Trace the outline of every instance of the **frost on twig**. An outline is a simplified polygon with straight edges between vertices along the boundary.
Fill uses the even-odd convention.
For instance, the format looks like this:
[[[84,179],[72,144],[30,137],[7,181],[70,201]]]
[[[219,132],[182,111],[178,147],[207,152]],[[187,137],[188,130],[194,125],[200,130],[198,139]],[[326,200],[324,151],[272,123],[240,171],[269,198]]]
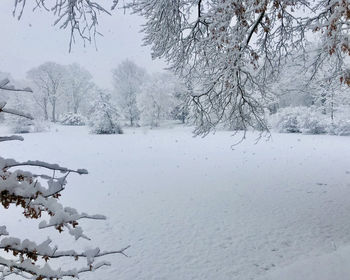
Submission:
[[[62,29],[68,29],[70,33],[69,51],[70,51],[75,40],[76,35],[83,39],[84,42],[92,42],[96,36],[100,34],[97,30],[98,22],[98,15],[102,13],[110,15],[110,12],[98,3],[101,1],[81,0],[62,0],[54,1],[36,0],[35,9],[41,8],[49,12],[52,12],[55,17],[54,25],[55,25]],[[26,0],[16,0],[13,13],[19,20],[22,16],[26,5]],[[117,1],[113,1],[115,6]]]

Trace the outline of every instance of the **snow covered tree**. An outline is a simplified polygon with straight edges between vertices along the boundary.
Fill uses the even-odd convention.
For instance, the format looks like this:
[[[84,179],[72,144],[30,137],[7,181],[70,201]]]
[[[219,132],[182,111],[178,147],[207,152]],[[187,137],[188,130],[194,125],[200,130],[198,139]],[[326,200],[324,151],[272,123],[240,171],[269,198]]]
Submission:
[[[350,53],[347,27],[350,16],[349,1],[340,0],[298,1],[241,0],[235,1],[219,0],[197,1],[180,1],[134,0],[127,4],[136,13],[145,17],[146,21],[143,30],[145,34],[145,44],[151,45],[154,57],[167,59],[174,71],[193,83],[198,90],[192,94],[192,102],[197,108],[197,133],[205,133],[213,129],[220,123],[230,123],[234,119],[238,119],[244,129],[250,126],[257,128],[267,126],[264,117],[264,109],[273,98],[267,89],[270,82],[277,78],[280,67],[284,64],[289,55],[304,48],[309,31],[318,32],[322,41],[322,47],[315,62],[316,69],[322,64],[325,58],[332,54],[337,60],[337,70],[341,73],[342,81],[350,84],[350,79],[342,69],[344,57]]]
[[[50,103],[52,109],[51,112],[51,118],[52,122],[56,122],[57,118],[57,106],[59,98],[64,94],[64,92],[67,74],[65,69],[63,66],[53,62],[47,62],[39,66],[28,71],[27,76],[39,89],[39,95],[34,94],[34,98],[36,99],[38,105],[43,109],[44,113],[45,120],[49,119],[48,118],[48,104]]]
[[[139,107],[141,111],[141,120],[143,124],[148,125],[152,127],[156,127],[160,125],[160,121],[168,118],[173,107],[174,99],[174,83],[171,82],[172,76],[168,74],[162,74],[158,73],[153,75],[149,81],[145,84],[143,89],[137,100]]]
[[[179,83],[175,90],[173,94],[174,100],[174,106],[170,113],[173,119],[180,120],[182,124],[184,124],[188,118],[190,114],[190,109],[188,103],[188,97],[191,96],[192,92],[193,92],[193,88],[191,84],[187,85],[187,86],[180,82]]]
[[[350,55],[350,40],[348,40],[348,24],[350,17],[350,0],[318,0],[314,1],[296,0],[255,0],[205,0],[194,1],[178,0],[174,1],[156,0],[123,0],[123,5],[146,19],[143,29],[145,36],[144,44],[152,46],[153,57],[167,59],[173,71],[192,82],[196,91],[191,96],[193,105],[197,108],[196,113],[198,121],[197,133],[206,133],[215,128],[218,123],[240,122],[244,129],[251,127],[267,129],[264,117],[264,109],[273,99],[266,87],[270,81],[275,79],[280,67],[292,52],[303,50],[311,32],[315,32],[320,38],[322,47],[314,64],[316,70],[323,62],[325,57],[332,56],[336,59],[336,67],[341,82],[350,85],[350,73],[344,70],[344,61],[346,56]],[[56,24],[60,24],[61,28],[70,27],[73,39],[75,34],[80,34],[83,38],[91,39],[91,33],[96,34],[97,16],[99,12],[108,13],[100,4],[86,0],[68,0],[55,3],[50,9],[57,17]],[[25,0],[18,0],[15,4],[20,16],[26,2]],[[45,6],[46,0],[36,1],[38,6]],[[119,0],[111,0],[113,10],[117,5]]]
[[[112,103],[110,94],[107,94],[100,90],[99,89],[96,99],[92,104],[89,115],[90,116],[89,123],[90,128],[92,133],[99,134],[122,134],[123,132],[121,127],[119,123],[119,114],[116,108]]]
[[[319,44],[313,43],[308,45],[305,51],[298,53],[286,61],[288,62],[282,69],[279,78],[271,88],[275,93],[278,98],[279,107],[298,106],[306,106],[318,111],[323,114],[328,115],[333,122],[335,113],[338,107],[346,104],[347,86],[339,82],[340,74],[337,70],[337,59],[332,56],[325,57],[321,65],[315,65],[322,47]],[[318,71],[314,70],[316,66]]]
[[[140,117],[140,111],[137,104],[137,96],[140,94],[142,85],[144,82],[146,75],[146,71],[142,68],[138,67],[135,63],[129,60],[124,60],[117,68],[113,70],[113,80],[116,96],[117,102],[121,110],[123,115],[129,122],[130,126],[134,126]]]
[[[82,103],[86,102],[88,96],[94,85],[91,80],[92,80],[92,75],[88,71],[78,64],[74,63],[66,67],[67,71],[66,75],[65,92],[67,96],[68,100],[68,109],[74,113],[74,114],[78,114],[80,109],[81,109]]]
[[[70,173],[87,174],[85,169],[72,170],[55,164],[50,164],[39,161],[31,161],[19,162],[13,159],[7,159],[0,157],[0,200],[1,206],[7,209],[12,205],[23,208],[23,216],[27,219],[39,220],[38,229],[53,228],[60,232],[65,231],[75,239],[89,239],[79,225],[81,219],[99,220],[106,218],[101,215],[92,215],[81,213],[70,207],[64,207],[58,200],[67,183],[67,178]],[[45,279],[61,279],[65,277],[77,277],[83,273],[93,271],[103,266],[109,265],[108,261],[94,262],[100,257],[110,254],[124,254],[125,249],[114,251],[102,251],[98,248],[86,250],[79,252],[73,249],[60,250],[58,246],[52,244],[52,240],[48,238],[39,243],[26,239],[22,240],[11,236],[5,225],[0,225],[0,279],[15,277],[40,280]],[[55,269],[53,261],[58,259],[70,259],[80,264],[77,259],[86,259],[86,265],[79,268],[66,268],[62,265],[57,264]],[[32,119],[30,115],[21,112],[7,107],[7,103],[3,101],[0,105],[0,112]],[[32,91],[28,88],[24,89],[17,89],[9,85],[9,80],[0,80],[0,94],[4,91]],[[38,174],[18,169],[24,167],[39,168],[47,170],[53,174]],[[15,136],[0,137],[0,142],[16,140],[22,141],[23,137]]]

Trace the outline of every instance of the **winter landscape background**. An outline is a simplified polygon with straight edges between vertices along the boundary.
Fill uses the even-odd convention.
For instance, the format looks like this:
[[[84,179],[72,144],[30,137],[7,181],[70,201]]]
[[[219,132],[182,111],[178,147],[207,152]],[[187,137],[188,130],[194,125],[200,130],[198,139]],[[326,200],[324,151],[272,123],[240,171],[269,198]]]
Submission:
[[[118,19],[101,17],[102,33],[106,38],[96,36],[95,11],[100,16],[105,12],[99,4],[87,1],[64,1],[55,8],[45,9],[44,1],[39,0],[37,11],[26,11],[19,21],[11,15],[20,16],[22,1],[4,5],[0,13],[0,26],[10,31],[8,43],[0,47],[4,58],[0,63],[0,187],[1,217],[0,230],[0,279],[59,279],[69,277],[84,279],[137,279],[302,280],[344,280],[350,278],[350,74],[348,62],[350,47],[345,26],[350,19],[350,4],[345,1],[316,1],[312,9],[302,1],[186,1],[138,0],[119,9],[125,12]],[[58,20],[53,27],[48,25],[51,13]],[[145,47],[141,48],[141,27],[142,23]],[[22,54],[17,47],[28,43]]]

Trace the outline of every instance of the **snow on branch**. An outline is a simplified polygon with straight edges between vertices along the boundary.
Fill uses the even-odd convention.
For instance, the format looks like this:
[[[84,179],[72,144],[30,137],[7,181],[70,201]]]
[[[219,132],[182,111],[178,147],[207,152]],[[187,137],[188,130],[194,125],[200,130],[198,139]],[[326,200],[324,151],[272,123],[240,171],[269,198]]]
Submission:
[[[0,236],[8,235],[9,234],[6,229],[6,226],[0,226]]]
[[[37,219],[41,220],[38,226],[41,229],[52,227],[61,233],[66,229],[68,233],[76,240],[83,238],[89,240],[91,239],[84,234],[83,228],[79,226],[78,221],[82,219],[101,220],[107,219],[102,215],[90,215],[86,213],[79,213],[76,209],[69,207],[64,207],[58,200],[67,182],[66,180],[68,175],[73,172],[80,174],[88,174],[85,169],[72,170],[68,168],[62,167],[57,164],[50,164],[40,161],[17,162],[12,159],[5,159],[0,157],[0,203],[7,210],[11,204],[23,208],[23,215],[28,219]],[[81,252],[73,250],[59,250],[57,246],[51,246],[51,241],[49,238],[45,241],[39,244],[27,239],[22,240],[10,236],[5,226],[0,226],[0,250],[2,251],[0,259],[0,279],[4,279],[11,275],[16,275],[24,278],[40,280],[45,279],[60,279],[66,277],[78,277],[81,273],[94,271],[100,267],[110,265],[107,261],[95,262],[95,259],[105,256],[115,254],[120,254],[126,256],[125,252],[129,246],[119,250],[106,251],[102,251],[98,248]],[[65,270],[61,268],[55,269],[49,265],[50,259],[60,259],[62,258],[85,259],[87,263],[84,267],[75,269]],[[19,170],[11,171],[8,169],[19,166],[29,166],[42,167],[46,169],[54,171],[52,176],[44,175],[33,175],[31,172]],[[56,170],[65,174],[61,177],[55,177]],[[46,214],[47,220],[42,219],[45,212]],[[16,137],[11,136],[7,138],[14,140]],[[9,254],[11,258],[6,258]]]
[[[28,92],[33,92],[31,88],[27,87],[22,89],[15,88],[14,86],[8,84],[10,83],[9,79],[2,79],[4,80],[0,80],[0,90],[12,91],[16,91],[19,92],[17,91]],[[0,107],[1,109],[1,105]]]
[[[69,207],[64,207],[58,200],[59,196],[65,185],[67,176],[72,172],[80,174],[87,174],[86,170],[73,170],[61,167],[56,164],[49,164],[38,161],[30,161],[22,163],[18,163],[14,160],[10,159],[4,159],[0,157],[0,202],[6,210],[12,204],[22,207],[24,216],[29,219],[42,219],[42,213],[48,213],[49,221],[43,220],[39,223],[39,229],[53,227],[60,232],[68,228],[68,233],[76,239],[82,238],[90,240],[84,233],[82,228],[78,224],[78,220],[83,219],[102,220],[106,218],[104,215],[91,215],[84,213],[79,213],[76,209]],[[125,252],[129,246],[119,250],[107,251],[102,251],[98,248],[81,252],[73,250],[59,250],[57,246],[50,246],[51,242],[49,238],[45,241],[39,244],[27,239],[22,240],[12,237],[1,237],[9,234],[4,226],[0,226],[0,248],[3,252],[2,256],[8,254],[12,254],[15,259],[0,257],[0,279],[4,279],[11,274],[15,274],[27,279],[50,279],[55,278],[60,279],[64,277],[78,277],[80,273],[93,271],[103,266],[110,265],[108,262],[95,263],[95,259],[112,254],[120,254],[126,256]],[[47,176],[40,176],[41,181],[47,182],[47,187],[44,187],[40,181],[29,172],[18,170],[9,173],[8,168],[22,165],[37,166],[66,173],[63,177],[58,178]],[[54,269],[47,263],[52,259],[59,259],[61,258],[86,259],[87,265],[81,268],[68,270],[58,269]],[[40,265],[39,259],[45,261],[45,265]]]
[[[3,108],[2,109],[1,107],[0,112],[2,112],[18,116],[26,118],[32,120],[34,120],[34,118],[29,114],[21,112],[15,109]]]
[[[20,239],[11,237],[5,237],[0,242],[0,249],[8,253],[11,252],[14,256],[21,255],[22,258],[25,257],[34,261],[37,261],[40,256],[43,259],[47,262],[49,259],[56,258],[62,258],[66,257],[73,258],[77,260],[80,258],[85,258],[87,262],[87,265],[92,265],[95,259],[96,258],[108,255],[115,254],[121,254],[126,256],[125,251],[131,246],[128,246],[120,250],[110,251],[101,251],[100,248],[90,249],[82,252],[78,252],[74,250],[59,251],[57,246],[50,246],[52,240],[48,239],[40,244],[36,244],[36,243],[27,239],[21,241]]]
[[[307,50],[311,33],[316,33],[320,46],[312,68],[314,73],[321,72],[328,59],[332,56],[333,64],[328,77],[339,77],[340,83],[350,86],[350,76],[346,63],[350,54],[349,26],[350,10],[350,0],[280,1],[253,1],[249,0],[231,1],[224,0],[188,1],[132,0],[123,2],[124,6],[145,19],[142,30],[144,34],[144,44],[151,47],[153,58],[161,58],[167,61],[170,69],[183,78],[186,83],[193,85],[193,91],[188,97],[188,103],[193,112],[196,128],[195,133],[205,135],[219,126],[237,131],[253,128],[259,131],[269,131],[265,114],[268,107],[278,96],[271,91],[271,85],[282,75],[293,56],[302,54],[304,58],[308,57]],[[305,70],[309,67],[305,65]]]
[[[0,137],[0,142],[11,141],[15,140],[22,141],[24,140],[24,138],[20,136],[16,135],[11,135],[13,136],[8,136]]]
[[[0,257],[0,265],[8,268],[9,270],[3,270],[3,275],[8,275],[8,272],[11,271],[16,270],[16,274],[26,278],[23,272],[33,276],[33,277],[27,279],[34,279],[38,280],[47,279],[61,279],[64,277],[71,277],[78,278],[81,273],[94,271],[104,266],[108,266],[111,264],[107,262],[101,262],[94,265],[90,265],[79,269],[64,270],[60,269],[60,268],[56,270],[52,269],[48,263],[46,263],[42,266],[37,265],[33,264],[31,260],[26,260],[22,262],[18,261],[8,260],[4,258]]]
[[[95,39],[96,35],[101,34],[97,31],[98,21],[98,15],[102,13],[110,15],[110,12],[97,2],[101,1],[81,0],[58,0],[51,4],[48,4],[49,1],[41,0],[36,0],[36,5],[34,9],[41,8],[52,13],[56,18],[53,24],[62,29],[70,29],[70,36],[69,49],[70,51],[75,40],[75,35],[77,35],[83,39],[84,43],[86,41],[90,42]],[[14,6],[14,15],[18,14],[17,18],[20,19],[24,11],[26,4],[26,0],[16,0]]]
[[[3,101],[1,102],[0,103],[0,112],[2,112],[18,116],[30,119],[31,120],[33,120],[33,118],[30,114],[24,113],[14,109],[6,108],[5,107],[7,103]],[[11,85],[9,85],[10,81],[8,79],[4,79],[0,81],[0,90],[12,91],[21,92],[19,91],[26,92],[31,92],[33,91],[29,88],[19,89]]]
[[[62,167],[57,164],[51,164],[41,161],[31,161],[21,162],[17,162],[13,160],[8,160],[2,168],[4,169],[8,169],[13,167],[24,166],[31,166],[40,167],[56,171],[60,171],[62,173],[68,173],[66,172],[72,173],[76,173],[80,175],[87,174],[89,172],[85,169],[79,169],[75,170],[64,167]]]

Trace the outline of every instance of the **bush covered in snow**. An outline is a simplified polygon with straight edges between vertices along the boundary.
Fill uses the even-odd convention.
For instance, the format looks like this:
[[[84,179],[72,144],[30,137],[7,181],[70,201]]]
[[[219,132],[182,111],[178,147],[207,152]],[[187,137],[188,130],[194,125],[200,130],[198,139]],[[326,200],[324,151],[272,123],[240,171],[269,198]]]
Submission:
[[[33,121],[28,119],[16,118],[14,118],[10,117],[12,118],[8,120],[8,124],[12,133],[20,134],[29,133],[31,132],[33,124]]]
[[[66,113],[61,116],[61,124],[65,125],[74,126],[83,126],[86,124],[86,120],[85,117],[77,113],[76,113],[68,112],[70,113]]]
[[[273,129],[283,133],[294,133],[317,134],[323,134],[328,132],[329,127],[330,123],[324,115],[309,107],[287,107],[281,109],[275,114],[271,115],[270,119],[270,123]]]
[[[332,129],[331,133],[336,135],[343,136],[350,136],[350,120],[338,120],[340,121],[336,122],[332,125]]]
[[[93,103],[90,112],[90,117],[89,124],[91,132],[97,134],[122,134],[123,132],[121,127],[119,123],[119,115],[116,108],[111,102],[110,95],[104,93],[100,91],[97,99]]]
[[[270,123],[271,123],[273,129],[277,130],[278,132],[289,133],[299,133],[301,132],[300,128],[300,124],[298,118],[299,116],[296,109],[294,108],[289,107],[279,110],[276,114],[272,114]]]
[[[300,114],[299,120],[301,132],[305,134],[323,134],[327,133],[329,128],[330,122],[325,115],[322,114],[309,108],[307,109],[309,110],[305,110],[304,114]]]
[[[20,118],[11,116],[6,119],[6,123],[8,126],[11,132],[17,134],[34,133],[45,132],[49,130],[50,128],[50,124],[46,121],[38,120],[36,119],[32,120],[25,118]]]

